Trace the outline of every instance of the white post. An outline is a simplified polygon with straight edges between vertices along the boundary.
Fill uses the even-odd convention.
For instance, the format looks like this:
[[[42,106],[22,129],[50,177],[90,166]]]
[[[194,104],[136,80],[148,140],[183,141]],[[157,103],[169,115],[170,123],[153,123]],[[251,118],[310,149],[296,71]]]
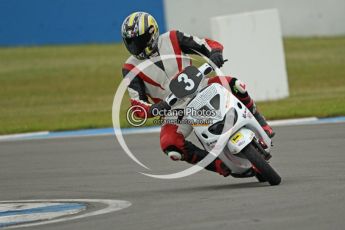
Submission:
[[[246,83],[249,91],[255,100],[263,101],[264,100],[274,100],[288,97],[289,93],[282,38],[278,10],[274,9],[267,10],[224,16],[211,18],[211,25],[212,37],[224,45],[224,58],[229,60],[223,68],[223,72],[239,79]]]

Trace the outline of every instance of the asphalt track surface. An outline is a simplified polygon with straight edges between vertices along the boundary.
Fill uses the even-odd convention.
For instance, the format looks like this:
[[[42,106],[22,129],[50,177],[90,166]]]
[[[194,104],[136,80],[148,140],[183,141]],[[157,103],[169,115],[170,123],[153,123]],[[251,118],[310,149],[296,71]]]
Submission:
[[[14,141],[0,143],[0,200],[55,199],[115,199],[131,201],[132,206],[117,212],[78,220],[26,228],[24,229],[79,229],[83,230],[124,229],[128,230],[179,229],[234,229],[238,230],[259,229],[344,229],[345,221],[345,124],[339,124],[275,127],[277,134],[273,151],[272,165],[283,177],[282,185],[273,187],[256,182],[254,178],[245,179],[225,178],[210,172],[205,171],[186,178],[175,180],[159,180],[140,175],[138,171],[146,171],[132,161],[122,150],[113,137],[100,137],[66,138],[46,140]],[[158,134],[130,135],[125,137],[131,149],[141,161],[151,167],[153,173],[164,174],[178,171],[187,167],[187,163],[170,161],[159,149]]]

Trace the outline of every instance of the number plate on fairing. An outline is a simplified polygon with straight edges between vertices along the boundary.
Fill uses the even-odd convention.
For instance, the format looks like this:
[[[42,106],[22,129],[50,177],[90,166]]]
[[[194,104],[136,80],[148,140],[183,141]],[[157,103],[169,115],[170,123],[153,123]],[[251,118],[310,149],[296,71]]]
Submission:
[[[194,66],[188,66],[180,73],[173,79],[171,81],[169,85],[170,91],[178,98],[182,98],[195,93],[198,88],[201,81],[203,77],[202,73]]]

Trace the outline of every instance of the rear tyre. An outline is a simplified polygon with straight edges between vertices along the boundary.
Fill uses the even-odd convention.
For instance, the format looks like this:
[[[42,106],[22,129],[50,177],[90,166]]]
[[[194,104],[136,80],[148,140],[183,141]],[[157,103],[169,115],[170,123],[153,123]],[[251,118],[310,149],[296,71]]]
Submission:
[[[260,179],[257,177],[260,182],[263,182],[264,180],[268,181],[270,185],[279,185],[281,182],[281,178],[262,156],[259,151],[255,148],[253,143],[251,143],[242,150],[242,152],[246,158],[250,161],[255,168],[256,168],[260,175]]]
[[[268,182],[266,181],[268,180],[261,175],[262,174],[257,173],[255,176],[260,183]]]

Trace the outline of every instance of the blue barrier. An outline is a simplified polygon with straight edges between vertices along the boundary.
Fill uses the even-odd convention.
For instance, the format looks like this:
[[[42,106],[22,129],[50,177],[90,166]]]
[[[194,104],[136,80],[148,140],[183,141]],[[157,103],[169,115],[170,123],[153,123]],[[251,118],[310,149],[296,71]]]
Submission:
[[[163,0],[124,0],[120,1],[112,0],[0,0],[0,46],[57,44],[98,43],[121,42],[120,29],[122,22],[126,16],[135,11],[144,11],[150,13],[155,17],[159,24],[161,33],[165,31],[165,24],[163,8]]]

